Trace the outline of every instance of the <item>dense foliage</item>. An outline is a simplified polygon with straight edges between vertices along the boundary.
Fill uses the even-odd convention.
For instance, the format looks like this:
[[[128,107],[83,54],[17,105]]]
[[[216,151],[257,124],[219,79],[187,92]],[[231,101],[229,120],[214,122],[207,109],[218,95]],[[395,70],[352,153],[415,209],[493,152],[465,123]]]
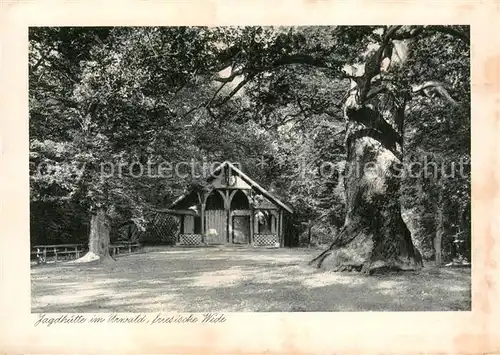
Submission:
[[[301,244],[326,244],[343,224],[344,212],[342,173],[345,159],[342,101],[350,86],[343,68],[367,57],[371,43],[381,40],[377,27],[355,26],[350,27],[255,27],[81,28],[31,28],[29,68],[30,106],[31,217],[32,243],[83,241],[88,231],[89,216],[95,208],[104,206],[115,227],[130,219],[146,227],[151,210],[165,207],[190,186],[203,186],[203,163],[229,161],[238,162],[247,173],[293,206]],[[470,125],[469,46],[454,34],[468,30],[457,25],[449,31],[430,30],[426,35],[414,39],[405,64],[391,74],[400,85],[408,85],[436,79],[446,85],[450,94],[460,105],[455,107],[426,96],[414,98],[408,107],[405,135],[405,162],[434,162],[440,167],[467,161],[470,155]],[[433,241],[437,229],[444,228],[444,254],[455,255],[464,235],[470,236],[470,177],[467,165],[464,174],[453,177],[413,175],[404,177],[402,203],[416,243],[428,259],[433,256]],[[165,174],[157,169],[163,161],[173,165],[184,161],[184,173],[194,161],[196,174]],[[445,211],[443,220],[436,220],[437,211]],[[153,167],[152,173],[140,172],[147,166]],[[118,175],[116,166],[124,166]]]

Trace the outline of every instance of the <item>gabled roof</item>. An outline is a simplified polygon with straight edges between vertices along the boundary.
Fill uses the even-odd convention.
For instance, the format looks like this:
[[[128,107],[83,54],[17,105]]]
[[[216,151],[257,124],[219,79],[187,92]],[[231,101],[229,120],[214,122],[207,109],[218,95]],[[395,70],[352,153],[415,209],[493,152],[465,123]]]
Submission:
[[[207,178],[207,182],[213,178],[213,175],[222,169],[227,166],[228,167],[239,176],[248,184],[254,189],[267,198],[272,202],[286,210],[291,213],[294,211],[291,208],[265,189],[234,165],[228,161],[225,161],[215,169],[212,173],[212,175]],[[181,196],[173,202],[170,208],[172,208],[189,195],[190,191]]]

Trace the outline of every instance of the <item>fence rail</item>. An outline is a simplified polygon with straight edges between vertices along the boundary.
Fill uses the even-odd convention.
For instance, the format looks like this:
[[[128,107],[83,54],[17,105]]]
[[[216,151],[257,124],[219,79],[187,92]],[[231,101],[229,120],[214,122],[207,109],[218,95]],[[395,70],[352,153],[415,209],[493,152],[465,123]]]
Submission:
[[[61,244],[57,245],[37,245],[32,247],[31,255],[35,255],[37,260],[37,264],[47,263],[48,259],[49,258],[53,259],[54,262],[65,261],[73,259],[78,259],[82,254],[84,250],[83,244]]]
[[[110,251],[110,255],[115,256],[119,254],[124,254],[120,251],[125,250],[125,253],[129,253],[129,254],[139,250],[142,246],[140,243],[136,242],[124,242],[124,243],[109,245]]]
[[[44,264],[49,261],[56,262],[61,262],[80,258],[87,249],[83,244],[59,244],[57,245],[36,245],[32,247],[31,256],[37,259],[36,260],[37,264]],[[137,251],[143,247],[139,242],[123,242],[116,244],[110,244],[109,247],[110,255],[115,256],[121,254],[129,254]]]

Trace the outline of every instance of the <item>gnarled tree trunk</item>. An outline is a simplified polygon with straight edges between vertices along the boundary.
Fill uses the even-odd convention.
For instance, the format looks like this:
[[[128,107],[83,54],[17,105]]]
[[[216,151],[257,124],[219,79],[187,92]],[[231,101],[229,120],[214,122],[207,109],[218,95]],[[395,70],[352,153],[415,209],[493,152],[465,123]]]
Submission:
[[[377,107],[370,105],[359,105],[356,99],[346,101],[345,113],[347,122],[346,140],[347,160],[345,176],[346,208],[346,216],[343,228],[330,247],[311,261],[310,264],[337,271],[354,270],[371,273],[384,270],[419,270],[422,266],[422,257],[413,244],[410,232],[402,218],[399,198],[402,168],[401,164],[403,119],[406,99],[388,95],[377,102]],[[379,107],[385,107],[382,111]]]
[[[423,266],[421,255],[413,244],[410,232],[402,218],[399,198],[402,170],[404,115],[409,94],[407,88],[401,87],[391,80],[384,81],[381,75],[381,68],[387,71],[394,57],[392,50],[394,44],[392,40],[403,26],[389,26],[384,32],[380,46],[364,63],[363,73],[359,76],[352,76],[351,89],[343,108],[347,126],[346,132],[347,172],[345,176],[346,206],[346,219],[342,230],[328,249],[312,260],[310,264],[335,270],[356,270],[371,273],[384,270],[418,270]],[[397,60],[401,65],[403,57]]]

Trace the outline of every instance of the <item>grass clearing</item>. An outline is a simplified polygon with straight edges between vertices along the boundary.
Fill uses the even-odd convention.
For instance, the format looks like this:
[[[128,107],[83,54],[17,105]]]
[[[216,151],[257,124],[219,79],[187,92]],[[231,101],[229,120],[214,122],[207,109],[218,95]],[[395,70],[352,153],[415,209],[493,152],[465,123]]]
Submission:
[[[354,273],[331,273],[309,267],[306,262],[318,251],[310,249],[261,249],[224,247],[220,248],[152,248],[143,253],[129,255],[117,258],[116,262],[93,265],[80,265],[58,264],[31,267],[32,313],[65,312],[201,312],[208,311],[231,312],[355,311],[466,311],[471,309],[471,268],[435,268],[427,266],[419,273],[405,273],[371,276]]]

